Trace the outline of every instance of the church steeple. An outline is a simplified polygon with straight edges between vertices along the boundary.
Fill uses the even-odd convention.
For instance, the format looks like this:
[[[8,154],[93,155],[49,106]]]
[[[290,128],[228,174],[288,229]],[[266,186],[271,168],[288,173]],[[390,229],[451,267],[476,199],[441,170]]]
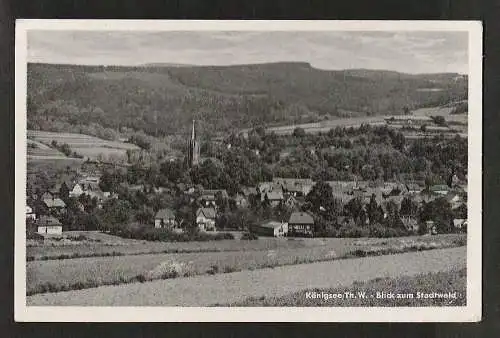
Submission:
[[[191,137],[191,138],[188,143],[188,165],[191,167],[196,165],[199,163],[200,155],[200,149],[198,141],[196,140],[195,121],[193,118]]]
[[[195,136],[195,121],[193,118],[192,125],[192,131],[191,140],[195,140],[196,139]]]

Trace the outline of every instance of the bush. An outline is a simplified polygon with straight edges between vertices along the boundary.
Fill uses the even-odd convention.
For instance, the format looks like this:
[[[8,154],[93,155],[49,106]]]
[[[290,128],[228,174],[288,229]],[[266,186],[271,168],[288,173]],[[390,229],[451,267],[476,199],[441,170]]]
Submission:
[[[370,233],[369,229],[365,227],[353,226],[342,226],[338,231],[338,237],[356,238],[363,237],[367,237],[371,234]]]
[[[200,241],[223,240],[234,239],[234,236],[230,233],[223,233],[187,232],[179,233],[163,228],[153,228],[136,224],[133,224],[122,227],[115,227],[111,229],[110,233],[118,237],[151,241],[174,242]]]
[[[241,240],[256,240],[258,239],[258,235],[252,232],[247,232],[242,235]]]
[[[384,238],[395,237],[400,237],[409,235],[408,231],[404,229],[399,228],[395,228],[385,227],[380,225],[377,225],[370,227],[369,232],[370,237]]]

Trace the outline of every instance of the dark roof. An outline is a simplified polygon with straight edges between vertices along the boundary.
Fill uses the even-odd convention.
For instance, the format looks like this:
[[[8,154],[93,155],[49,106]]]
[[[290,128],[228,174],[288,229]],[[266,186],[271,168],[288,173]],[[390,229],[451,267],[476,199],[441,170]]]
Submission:
[[[264,193],[261,197],[261,201],[265,199],[265,196],[266,194],[269,201],[283,200],[283,193],[280,191],[273,191],[275,190],[268,192]]]
[[[275,229],[280,227],[281,225],[282,227],[282,223],[277,221],[269,221],[260,225],[260,227],[267,228]]]
[[[205,190],[201,191],[202,196],[204,197],[215,196],[213,197],[214,199],[216,195],[219,191],[221,193],[223,198],[228,198],[228,194],[226,190],[224,189],[203,189]]]
[[[160,209],[156,214],[155,219],[173,219],[175,218],[175,214],[174,213],[171,209],[167,208],[163,208],[165,209]]]
[[[66,207],[65,202],[58,198],[53,198],[55,199],[44,199],[43,201],[44,203],[48,208],[57,207],[63,208]]]
[[[289,224],[314,224],[314,220],[313,220],[312,216],[305,212],[295,212],[293,213],[292,213],[289,220]]]
[[[199,216],[199,214],[203,214],[206,218],[213,219],[215,219],[216,215],[216,212],[214,208],[199,208],[196,213],[196,216]]]
[[[39,226],[60,226],[61,224],[59,220],[51,216],[42,216],[36,221],[36,225]]]

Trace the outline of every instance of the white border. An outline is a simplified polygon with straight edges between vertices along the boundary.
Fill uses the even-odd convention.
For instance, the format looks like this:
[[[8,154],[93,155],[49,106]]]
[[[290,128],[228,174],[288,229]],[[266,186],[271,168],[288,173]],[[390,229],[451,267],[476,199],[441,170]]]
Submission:
[[[161,21],[133,20],[16,20],[15,66],[16,106],[15,131],[15,169],[16,173],[15,190],[15,268],[14,317],[16,321],[41,322],[130,322],[215,322],[219,321],[236,322],[445,322],[472,322],[481,320],[482,293],[481,289],[482,275],[481,244],[482,232],[482,24],[478,21],[249,21],[213,21],[183,20]],[[250,307],[233,308],[175,307],[120,307],[118,311],[116,307],[42,307],[26,306],[26,256],[25,239],[26,132],[27,62],[27,30],[63,30],[170,31],[332,31],[469,31],[469,64],[468,201],[469,229],[467,251],[467,307],[427,307],[423,308],[393,307],[389,308],[381,307],[288,308]]]

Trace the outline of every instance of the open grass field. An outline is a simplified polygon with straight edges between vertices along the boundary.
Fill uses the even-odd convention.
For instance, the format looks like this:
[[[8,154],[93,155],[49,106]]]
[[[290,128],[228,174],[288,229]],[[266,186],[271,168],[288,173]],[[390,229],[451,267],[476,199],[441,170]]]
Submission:
[[[65,237],[85,236],[88,240],[84,241],[57,241],[48,239],[43,242],[27,241],[27,256],[31,260],[42,260],[59,259],[63,256],[80,257],[110,255],[114,253],[118,255],[131,255],[155,253],[234,251],[249,251],[295,249],[317,247],[324,247],[335,248],[348,246],[352,247],[367,246],[384,246],[396,245],[406,241],[416,241],[424,243],[453,243],[461,240],[465,241],[467,235],[461,234],[443,234],[435,236],[413,236],[397,238],[378,239],[332,238],[283,238],[261,237],[257,240],[251,241],[230,240],[195,242],[155,242],[122,238],[98,232],[75,231],[65,233]]]
[[[303,290],[286,296],[266,298],[267,297],[249,298],[244,301],[231,304],[231,306],[270,306],[279,307],[288,306],[309,307],[325,306],[334,307],[345,306],[354,307],[359,306],[363,307],[416,306],[466,306],[466,287],[467,283],[466,268],[456,270],[421,274],[414,276],[405,276],[393,278],[378,278],[363,282],[356,282],[347,287]],[[343,295],[354,292],[355,298],[335,297],[329,295]],[[389,289],[395,298],[387,298]],[[314,293],[317,297],[311,297]]]
[[[64,133],[40,131],[28,130],[27,135],[28,139],[44,144],[49,146],[53,140],[60,144],[68,144],[72,151],[89,158],[95,159],[101,154],[104,156],[126,156],[126,149],[135,150],[139,149],[136,145],[117,141],[110,141],[87,135],[72,133]]]
[[[442,249],[385,256],[357,258],[277,267],[270,269],[249,270],[229,273],[160,280],[142,283],[136,283],[54,293],[39,294],[27,297],[27,306],[47,305],[78,306],[203,306],[219,304],[232,304],[243,301],[250,297],[280,297],[311,288],[323,289],[340,287],[377,278],[398,278],[402,276],[414,276],[420,274],[463,269],[466,265],[466,246],[457,248]]]
[[[436,237],[386,239],[349,239],[305,240],[293,241],[283,240],[269,241],[265,240],[249,241],[220,241],[212,245],[227,251],[212,251],[184,253],[152,254],[131,255],[132,251],[128,251],[128,255],[105,257],[95,257],[53,260],[36,260],[27,262],[27,290],[28,294],[62,290],[78,289],[113,284],[136,282],[141,279],[159,279],[172,277],[167,275],[174,272],[176,277],[222,273],[312,262],[352,257],[375,255],[397,252],[432,249],[462,245],[464,237],[456,236]],[[166,245],[162,247],[158,246],[151,250],[168,250],[167,243],[155,243]],[[173,243],[179,249],[186,250],[185,243]],[[213,248],[206,244],[205,251]],[[192,246],[193,250],[203,250]],[[116,253],[121,249],[114,248]],[[192,243],[195,244],[202,245],[206,243]],[[77,245],[72,245],[73,250]]]

